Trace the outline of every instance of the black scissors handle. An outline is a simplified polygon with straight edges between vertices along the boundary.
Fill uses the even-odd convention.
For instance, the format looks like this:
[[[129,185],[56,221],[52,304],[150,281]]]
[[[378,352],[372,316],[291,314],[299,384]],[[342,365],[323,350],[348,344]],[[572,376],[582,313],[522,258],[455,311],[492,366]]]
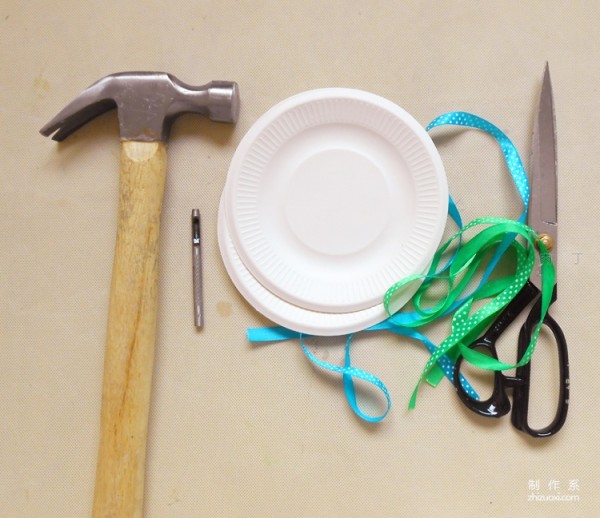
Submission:
[[[459,376],[462,357],[458,358],[455,368],[455,387],[462,402],[472,411],[482,416],[498,418],[510,412],[511,404],[506,392],[506,388],[512,388],[514,397],[513,405],[512,422],[515,427],[534,437],[544,437],[555,434],[564,423],[567,414],[569,393],[568,355],[565,337],[559,325],[547,314],[543,322],[553,333],[558,351],[560,370],[560,392],[556,416],[550,425],[542,429],[532,429],[527,423],[529,400],[530,372],[530,364],[517,368],[514,378],[506,376],[498,370],[494,374],[494,388],[491,396],[485,400],[475,400],[462,387]],[[498,359],[495,342],[523,310],[540,295],[538,288],[528,281],[517,295],[503,311],[484,335],[468,346],[473,349],[487,350],[493,358]],[[541,313],[541,298],[537,299],[521,329],[519,336],[517,356],[521,358],[530,342],[532,334],[539,321]],[[552,300],[556,300],[556,288]]]
[[[567,343],[560,325],[547,313],[542,323],[551,330],[557,347],[559,366],[559,395],[555,417],[549,425],[540,429],[534,429],[529,426],[528,419],[530,380],[531,362],[516,369],[515,377],[524,381],[514,386],[513,395],[513,410],[511,416],[511,420],[514,427],[534,437],[547,437],[553,435],[559,431],[565,422],[568,410],[570,393],[569,364]],[[518,358],[522,357],[530,342],[533,332],[539,321],[541,313],[541,297],[534,305],[525,323],[520,330],[518,348]],[[556,296],[556,287],[553,299],[554,301]]]
[[[506,392],[506,388],[519,382],[519,380],[507,377],[499,371],[494,372],[494,385],[492,395],[487,400],[477,400],[470,396],[462,387],[461,383],[456,383],[459,376],[463,358],[460,356],[455,364],[455,385],[459,396],[462,401],[469,409],[482,416],[499,418],[510,412],[511,406],[510,401]],[[535,298],[539,295],[539,291],[533,284],[528,281],[514,298],[501,313],[484,335],[469,345],[470,348],[489,352],[494,359],[498,359],[496,347],[496,341],[510,325]]]

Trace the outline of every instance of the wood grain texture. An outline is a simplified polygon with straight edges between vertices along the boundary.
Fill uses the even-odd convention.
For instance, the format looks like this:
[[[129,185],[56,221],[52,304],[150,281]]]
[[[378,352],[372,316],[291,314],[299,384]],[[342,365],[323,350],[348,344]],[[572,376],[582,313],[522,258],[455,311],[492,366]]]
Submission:
[[[158,254],[159,229],[166,170],[166,148],[164,143],[152,142],[122,142],[121,147],[121,167],[118,227],[113,269],[106,343],[101,418],[101,433],[97,467],[93,512],[93,517],[141,517],[143,508],[144,475],[148,420],[153,366],[157,305]]]

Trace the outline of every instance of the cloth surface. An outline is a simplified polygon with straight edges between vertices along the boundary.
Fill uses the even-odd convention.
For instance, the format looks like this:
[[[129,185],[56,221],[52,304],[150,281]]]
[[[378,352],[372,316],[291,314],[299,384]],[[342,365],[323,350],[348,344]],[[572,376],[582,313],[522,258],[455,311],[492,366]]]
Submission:
[[[220,78],[239,82],[242,101],[240,119],[235,128],[184,115],[174,125],[169,143],[168,172],[161,231],[159,316],[146,471],[145,517],[325,516],[592,516],[597,508],[599,411],[594,401],[599,390],[593,317],[599,313],[596,228],[598,216],[598,54],[594,49],[600,17],[600,3],[590,2],[346,1],[90,1],[3,1],[0,6],[2,163],[0,174],[0,515],[6,517],[82,517],[90,515],[98,439],[104,340],[118,201],[118,130],[115,112],[101,116],[60,145],[39,135],[38,130],[85,87],[109,73],[130,70],[165,70],[193,85]],[[533,122],[545,62],[549,61],[556,105],[559,176],[559,298],[549,311],[562,326],[570,346],[571,404],[565,428],[552,440],[532,440],[513,429],[508,418],[490,422],[466,411],[446,380],[435,389],[423,386],[416,411],[406,411],[409,397],[427,357],[426,349],[395,336],[375,333],[354,338],[353,363],[385,381],[394,405],[384,422],[376,426],[362,423],[345,403],[341,379],[313,369],[295,341],[257,346],[246,342],[245,328],[272,324],[244,301],[227,277],[216,243],[217,207],[231,158],[239,141],[257,118],[278,101],[307,89],[336,86],[360,88],[383,96],[402,106],[424,126],[441,113],[461,109],[484,117],[508,133],[528,165]],[[467,222],[478,216],[519,216],[519,202],[494,140],[476,131],[440,129],[432,133],[447,170],[450,190]],[[193,326],[190,212],[198,207],[202,215],[205,327],[199,332]],[[533,421],[541,424],[552,411],[550,378],[556,374],[551,345],[541,345],[534,356]],[[307,339],[313,353],[330,362],[343,363],[344,339]],[[501,345],[506,359],[514,361],[517,329]],[[365,404],[382,405],[366,387],[357,394]],[[429,337],[440,339],[448,328],[439,324]]]

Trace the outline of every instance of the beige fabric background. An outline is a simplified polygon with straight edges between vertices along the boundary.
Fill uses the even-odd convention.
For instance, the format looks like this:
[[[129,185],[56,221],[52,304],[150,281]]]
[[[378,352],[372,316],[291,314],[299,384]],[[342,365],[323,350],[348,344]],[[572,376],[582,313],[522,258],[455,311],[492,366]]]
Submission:
[[[190,84],[225,78],[239,82],[242,98],[241,118],[235,129],[186,115],[176,123],[169,146],[169,169],[162,225],[158,339],[150,427],[145,507],[146,517],[497,516],[592,516],[597,514],[600,476],[597,436],[599,426],[597,340],[598,290],[597,251],[599,65],[597,43],[600,14],[599,2],[253,1],[4,1],[0,3],[0,122],[2,126],[0,192],[0,517],[85,517],[90,513],[98,435],[104,334],[116,222],[118,149],[116,114],[105,114],[60,146],[38,134],[39,128],[88,84],[111,72],[148,69],[169,71]],[[497,422],[479,420],[464,409],[445,380],[437,389],[422,388],[416,411],[406,412],[408,399],[427,356],[423,347],[384,335],[357,338],[354,363],[382,378],[395,403],[388,418],[378,426],[364,425],[347,407],[340,379],[312,368],[295,342],[252,347],[245,339],[245,328],[269,324],[235,291],[221,263],[216,240],[216,209],[231,157],[244,132],[273,104],[297,92],[317,87],[342,86],[361,88],[394,100],[424,124],[447,110],[468,110],[487,118],[506,130],[526,160],[544,62],[550,61],[558,120],[560,191],[560,299],[551,312],[562,325],[570,343],[572,391],[570,413],[564,430],[550,441],[533,441],[512,429],[508,417]],[[450,188],[466,219],[489,214],[516,216],[520,208],[494,141],[479,132],[438,130],[434,136],[447,168]],[[203,217],[206,326],[200,333],[193,328],[191,298],[190,210],[199,207]],[[314,349],[320,357],[339,363],[343,352],[343,341],[329,340]],[[551,354],[536,354],[540,384],[551,374]],[[541,421],[550,410],[542,389],[536,388],[536,419]],[[530,494],[570,497],[570,501],[530,501]],[[368,401],[379,396],[367,388],[360,395]],[[514,343],[504,345],[512,359]]]

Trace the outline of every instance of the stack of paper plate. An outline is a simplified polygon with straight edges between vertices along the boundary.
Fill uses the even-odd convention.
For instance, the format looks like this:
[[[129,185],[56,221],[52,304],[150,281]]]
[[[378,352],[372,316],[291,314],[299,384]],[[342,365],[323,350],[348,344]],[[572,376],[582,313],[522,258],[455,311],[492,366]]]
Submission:
[[[278,324],[303,333],[321,335],[339,335],[363,329],[387,318],[382,303],[386,290],[400,278],[426,271],[437,248],[444,229],[448,203],[447,181],[441,160],[433,143],[423,128],[404,110],[384,98],[359,90],[338,88],[308,91],[284,100],[261,117],[243,138],[233,157],[219,210],[218,228],[220,249],[228,273],[241,294],[259,311]],[[419,284],[411,284],[395,302],[401,304],[409,300]]]

